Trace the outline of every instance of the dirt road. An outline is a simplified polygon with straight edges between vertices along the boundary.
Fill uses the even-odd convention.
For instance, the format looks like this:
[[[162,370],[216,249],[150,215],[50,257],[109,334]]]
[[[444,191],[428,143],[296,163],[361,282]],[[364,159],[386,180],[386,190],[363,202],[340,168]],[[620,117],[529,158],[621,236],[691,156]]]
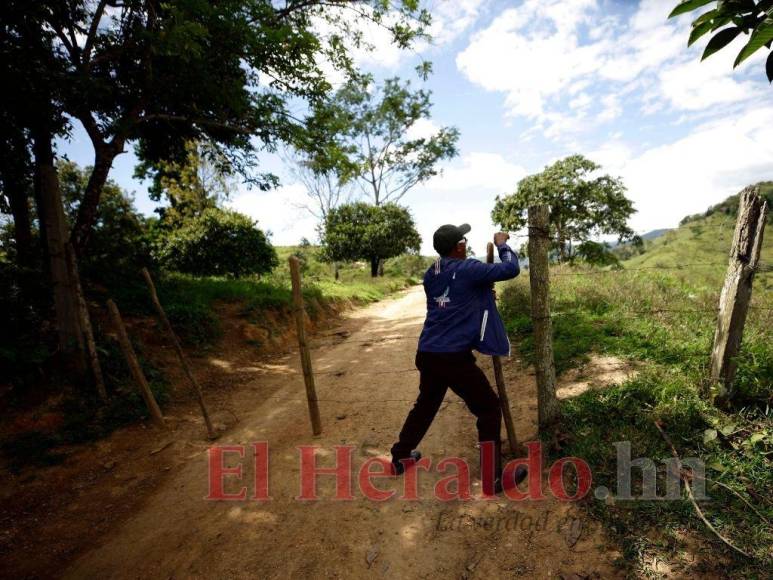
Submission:
[[[230,403],[241,420],[216,443],[220,445],[244,445],[267,440],[270,447],[270,501],[211,501],[204,499],[208,492],[207,442],[196,447],[171,445],[169,453],[188,453],[175,472],[135,515],[64,571],[68,578],[297,578],[387,576],[399,578],[458,577],[510,577],[525,575],[535,578],[617,576],[611,562],[618,554],[606,547],[602,534],[573,506],[553,500],[514,503],[506,499],[441,502],[432,496],[433,485],[443,476],[434,471],[420,473],[420,501],[365,499],[355,485],[353,501],[335,501],[331,476],[320,479],[318,502],[298,501],[300,465],[297,445],[319,445],[318,464],[332,467],[335,445],[354,444],[353,461],[355,470],[370,456],[386,455],[417,393],[418,375],[413,366],[416,342],[424,316],[424,294],[419,286],[345,316],[337,332],[317,339],[312,355],[324,429],[322,437],[311,436],[297,352],[261,364],[220,358],[212,363],[233,371],[241,383]],[[443,457],[458,456],[467,460],[477,483],[476,435],[473,417],[451,392],[420,449],[435,464]],[[536,412],[533,378],[508,359],[505,366],[518,433],[524,440],[534,436]],[[245,485],[251,495],[253,472],[250,461],[244,461],[244,482],[228,477],[227,492]],[[376,481],[378,488],[402,491],[402,478]],[[479,354],[478,362],[491,375],[491,361]],[[480,487],[476,482],[472,492],[479,495]]]

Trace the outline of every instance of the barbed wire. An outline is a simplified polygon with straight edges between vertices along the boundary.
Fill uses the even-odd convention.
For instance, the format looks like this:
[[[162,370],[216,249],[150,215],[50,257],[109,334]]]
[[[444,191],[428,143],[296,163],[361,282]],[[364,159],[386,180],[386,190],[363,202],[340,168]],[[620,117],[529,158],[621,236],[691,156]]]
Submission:
[[[618,317],[638,317],[642,314],[681,313],[697,314],[702,313],[709,313],[718,314],[720,308],[717,307],[713,308],[665,308],[639,309],[609,312],[610,311],[596,313],[583,308],[564,310],[551,311],[550,317],[534,317],[527,313],[523,313],[532,320],[544,320],[548,318],[577,315],[578,313],[593,314],[600,316],[609,314]],[[773,311],[773,308],[751,305],[747,308],[751,310]]]
[[[327,402],[353,404],[391,403],[395,402],[406,403],[416,403],[416,397],[409,399],[338,399],[322,398],[318,397],[315,401],[322,402]],[[297,402],[306,403],[308,399],[301,398],[267,397],[261,400],[272,400],[282,402]],[[442,404],[465,404],[464,400],[444,400]]]
[[[684,270],[695,267],[720,267],[722,266],[714,263],[694,263],[675,266],[645,266],[634,268],[624,268],[609,270],[580,271],[570,272],[551,273],[550,277],[564,277],[596,275],[602,275],[616,273],[627,273],[641,271],[664,270]],[[552,266],[551,269],[557,268]]]
[[[652,240],[666,235],[671,232],[676,232],[682,229],[712,229],[735,230],[736,225],[736,221],[727,221],[726,223],[714,224],[698,224],[691,222],[681,224],[676,228],[667,228],[665,232]],[[547,229],[527,224],[526,228],[530,233],[519,233],[507,232],[511,238],[529,238],[532,232],[542,237],[556,241],[560,241],[559,236],[550,236],[550,228]],[[563,241],[567,242],[572,241],[566,237]],[[642,234],[633,234],[641,237]],[[605,242],[596,242],[600,244]],[[649,232],[645,232],[645,235]]]

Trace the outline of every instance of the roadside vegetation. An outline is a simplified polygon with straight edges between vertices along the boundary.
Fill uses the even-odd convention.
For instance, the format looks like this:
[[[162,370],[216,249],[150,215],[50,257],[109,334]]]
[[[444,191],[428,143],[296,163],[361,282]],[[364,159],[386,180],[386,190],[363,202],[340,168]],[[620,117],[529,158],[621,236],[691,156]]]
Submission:
[[[655,425],[656,420],[670,436],[681,458],[697,457],[706,462],[707,491],[712,500],[702,505],[708,519],[722,534],[753,557],[747,560],[726,548],[697,517],[685,495],[682,501],[650,501],[606,502],[591,497],[584,503],[593,517],[603,521],[622,546],[624,563],[645,572],[655,556],[679,563],[686,534],[702,536],[716,552],[706,557],[706,569],[726,560],[730,575],[762,577],[771,564],[773,505],[769,499],[773,483],[773,336],[773,228],[767,226],[761,262],[764,266],[755,279],[751,308],[745,329],[736,382],[739,393],[731,408],[719,410],[709,402],[707,381],[718,297],[722,286],[735,219],[731,210],[693,217],[676,230],[646,244],[642,253],[613,267],[595,267],[581,263],[557,265],[551,269],[551,313],[557,374],[583,363],[593,354],[613,355],[629,361],[638,372],[633,378],[607,389],[592,389],[574,398],[563,400],[554,454],[583,457],[593,469],[593,489],[602,484],[614,492],[616,485],[616,450],[612,442],[631,441],[633,458],[649,457],[659,465],[659,495],[663,495],[664,460],[671,458],[671,451]],[[532,327],[529,312],[529,286],[527,274],[506,285],[501,294],[501,308],[509,330],[526,361],[533,361]],[[641,483],[641,471],[633,470],[634,494]],[[758,509],[757,515],[739,496]]]
[[[25,464],[48,465],[59,461],[58,447],[102,437],[117,427],[147,417],[147,410],[114,338],[114,329],[104,306],[112,298],[120,308],[150,387],[163,409],[173,389],[152,351],[152,329],[157,327],[156,315],[140,270],[146,266],[154,277],[160,301],[183,344],[193,357],[219,347],[225,317],[231,315],[253,324],[291,327],[291,289],[288,260],[292,254],[300,259],[306,310],[312,322],[337,314],[344,308],[377,300],[419,281],[429,261],[417,254],[396,252],[382,263],[383,276],[372,276],[370,261],[330,261],[328,251],[303,239],[301,245],[275,247],[253,219],[223,207],[229,192],[189,176],[200,174],[204,162],[195,154],[179,167],[164,166],[164,178],[158,180],[158,196],[168,201],[154,217],[139,215],[130,196],[110,180],[103,189],[100,218],[90,238],[91,253],[79,260],[81,283],[89,311],[109,401],[101,403],[89,378],[73,374],[70,367],[63,366],[54,327],[49,322],[52,308],[43,261],[30,258],[21,265],[14,224],[6,221],[0,229],[0,287],[0,306],[8,318],[0,330],[0,399],[8,414],[0,434],[0,448],[14,470]],[[66,218],[74,223],[89,173],[68,160],[58,164]],[[31,229],[30,256],[40,255],[42,243],[37,228]],[[257,340],[249,340],[257,355],[264,344]],[[419,239],[410,221],[412,246]]]

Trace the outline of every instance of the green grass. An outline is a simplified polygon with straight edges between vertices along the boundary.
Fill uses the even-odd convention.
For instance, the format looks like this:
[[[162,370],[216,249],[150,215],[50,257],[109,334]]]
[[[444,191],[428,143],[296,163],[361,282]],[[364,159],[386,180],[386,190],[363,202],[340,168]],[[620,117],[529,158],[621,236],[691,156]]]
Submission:
[[[96,337],[104,379],[111,398],[106,406],[101,404],[92,388],[75,390],[71,388],[64,389],[59,404],[52,410],[52,414],[62,419],[56,428],[36,428],[5,437],[0,443],[0,449],[9,468],[16,473],[29,466],[49,466],[61,463],[66,457],[61,446],[76,444],[104,437],[119,427],[141,419],[149,419],[147,407],[132,379],[125,360],[117,344],[98,331]],[[168,399],[169,384],[159,369],[149,361],[140,341],[132,340],[145,377],[156,400],[163,409]]]
[[[703,284],[721,287],[724,277],[724,269],[727,265],[735,226],[735,217],[716,213],[708,217],[689,222],[651,241],[645,242],[645,252],[624,262],[624,268],[686,268],[681,273],[681,277]],[[760,263],[762,267],[755,280],[755,290],[773,290],[773,226],[766,225]],[[688,269],[687,265],[702,264]]]
[[[382,299],[391,293],[417,283],[429,264],[428,259],[420,256],[403,256],[386,261],[383,277],[371,278],[368,264],[362,263],[341,264],[339,271],[339,280],[335,280],[333,265],[320,261],[317,255],[318,247],[278,247],[279,265],[271,274],[236,279],[221,277],[198,277],[176,273],[155,274],[159,297],[172,324],[189,346],[204,347],[212,345],[221,332],[216,307],[217,303],[239,303],[244,317],[252,320],[260,318],[266,311],[288,312],[292,296],[288,260],[293,253],[300,258],[305,305],[312,319],[327,305],[345,301],[362,304]],[[140,281],[113,290],[122,309],[133,314],[152,315],[153,311],[144,285]]]
[[[403,256],[386,261],[384,277],[371,278],[369,265],[363,263],[341,264],[339,280],[335,280],[333,266],[319,261],[315,247],[278,247],[280,265],[271,275],[236,279],[216,277],[199,277],[167,272],[154,274],[159,298],[174,328],[189,347],[211,348],[222,330],[217,307],[223,303],[237,304],[240,315],[254,323],[269,311],[289,316],[292,296],[287,258],[292,254],[298,255],[302,262],[303,290],[306,309],[313,320],[329,306],[341,302],[362,304],[378,300],[419,280],[431,260],[418,256]],[[14,471],[28,465],[52,465],[62,461],[61,446],[102,437],[117,427],[147,416],[147,411],[115,342],[106,336],[112,326],[103,329],[101,319],[94,318],[95,334],[106,384],[112,399],[107,407],[100,405],[91,389],[84,392],[67,392],[58,411],[63,419],[61,427],[52,432],[32,430],[0,441],[0,449]],[[93,301],[101,303],[109,296],[115,299],[124,316],[155,316],[144,281],[138,276],[132,280],[124,280],[118,287],[91,289]],[[144,355],[143,344],[134,335],[133,342],[152,390],[162,407],[168,397],[168,385],[162,374]],[[7,355],[0,349],[0,361]]]
[[[713,228],[725,218],[716,214],[684,226],[649,245],[645,253],[623,263],[622,270],[602,270],[585,267],[554,266],[551,270],[551,312],[557,373],[581,364],[593,353],[613,355],[636,362],[639,375],[607,390],[592,390],[561,404],[561,429],[566,441],[558,454],[585,457],[594,472],[594,484],[615,488],[615,441],[631,441],[633,457],[668,458],[671,454],[652,421],[661,421],[683,457],[700,457],[707,465],[707,476],[734,488],[773,521],[773,504],[768,502],[773,485],[773,339],[773,296],[770,272],[759,272],[755,278],[752,305],[745,329],[736,382],[739,394],[733,409],[722,411],[711,405],[705,396],[716,309],[733,229]],[[737,558],[725,549],[696,517],[688,501],[641,501],[611,506],[592,498],[585,504],[620,542],[626,557],[642,563],[644,553],[671,556],[680,548],[679,531],[690,530],[702,535],[733,561],[729,571],[738,576],[759,576],[770,563],[773,531],[733,495],[722,488],[708,486],[712,501],[703,506],[711,522],[725,535],[756,558],[752,562]],[[532,360],[534,352],[529,306],[528,275],[508,283],[501,292],[501,310],[507,326],[524,358]],[[768,231],[763,252],[763,264],[773,264],[773,233]],[[659,539],[648,539],[646,528],[660,530]],[[678,269],[672,267],[698,263],[710,265]]]

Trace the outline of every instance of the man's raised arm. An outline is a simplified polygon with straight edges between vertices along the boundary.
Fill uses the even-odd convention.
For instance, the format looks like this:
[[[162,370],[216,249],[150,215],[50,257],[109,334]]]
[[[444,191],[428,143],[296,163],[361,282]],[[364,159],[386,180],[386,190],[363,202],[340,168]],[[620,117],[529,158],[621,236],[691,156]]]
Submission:
[[[507,245],[506,240],[510,238],[508,233],[498,232],[494,237],[494,243],[498,250],[501,262],[491,264],[480,262],[476,260],[470,260],[470,264],[468,267],[468,274],[473,281],[481,283],[491,283],[515,278],[519,274],[520,270],[519,262],[517,254]]]

